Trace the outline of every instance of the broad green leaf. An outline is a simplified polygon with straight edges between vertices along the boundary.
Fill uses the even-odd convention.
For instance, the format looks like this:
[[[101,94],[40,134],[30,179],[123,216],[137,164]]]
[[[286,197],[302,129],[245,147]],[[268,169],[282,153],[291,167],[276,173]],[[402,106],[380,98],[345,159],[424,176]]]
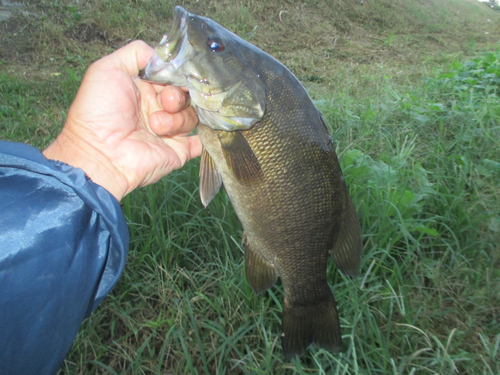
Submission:
[[[490,230],[494,231],[495,232],[500,232],[500,218],[498,217],[492,217],[490,220],[489,226],[488,226]]]
[[[434,237],[437,237],[439,234],[436,229],[432,228],[429,228],[425,226],[419,226],[414,228],[411,230],[423,233],[430,235]]]
[[[496,173],[499,174],[500,172],[500,163],[489,159],[483,159],[481,164],[478,167],[478,172],[482,175],[486,177],[488,177]]]

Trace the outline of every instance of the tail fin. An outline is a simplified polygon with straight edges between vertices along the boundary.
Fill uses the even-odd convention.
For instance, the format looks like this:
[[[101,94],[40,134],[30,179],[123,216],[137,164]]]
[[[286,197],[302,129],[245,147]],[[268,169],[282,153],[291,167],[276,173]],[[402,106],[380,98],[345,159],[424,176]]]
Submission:
[[[290,361],[297,355],[304,353],[308,346],[314,342],[320,347],[328,351],[335,353],[340,351],[342,340],[339,320],[334,297],[330,292],[329,298],[316,305],[308,306],[289,306],[285,303],[283,314],[283,324],[282,345],[286,359]]]

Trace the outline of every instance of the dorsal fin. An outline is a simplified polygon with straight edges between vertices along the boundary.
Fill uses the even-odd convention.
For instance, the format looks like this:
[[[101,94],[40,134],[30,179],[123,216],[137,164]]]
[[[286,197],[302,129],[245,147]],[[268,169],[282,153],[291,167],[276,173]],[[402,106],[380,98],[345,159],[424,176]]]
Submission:
[[[344,210],[342,214],[342,225],[337,239],[331,252],[334,260],[336,264],[343,274],[350,276],[355,276],[358,274],[361,261],[362,251],[363,246],[362,241],[362,233],[358,217],[356,211],[345,184],[343,184],[344,188],[345,204]]]

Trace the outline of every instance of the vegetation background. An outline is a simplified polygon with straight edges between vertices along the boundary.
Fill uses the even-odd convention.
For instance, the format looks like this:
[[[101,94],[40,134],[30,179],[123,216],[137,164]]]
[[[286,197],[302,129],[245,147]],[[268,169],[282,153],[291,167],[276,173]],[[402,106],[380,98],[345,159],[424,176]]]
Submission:
[[[345,279],[331,263],[328,276],[338,302],[344,339],[343,353],[334,356],[313,346],[308,354],[290,363],[285,363],[280,344],[281,286],[256,297],[245,281],[240,225],[225,194],[221,192],[205,210],[198,196],[198,159],[156,184],[133,193],[122,202],[132,235],[127,267],[117,287],[83,326],[59,374],[478,374],[500,374],[500,13],[475,0],[363,0],[266,0],[190,0],[174,2],[165,0],[31,0],[0,25],[0,138],[45,148],[58,133],[86,68],[93,61],[138,37],[154,45],[169,28],[174,5],[181,5],[191,12],[208,16],[282,61],[303,82],[327,120],[336,141],[345,176],[362,223],[364,238],[364,258],[359,278]]]

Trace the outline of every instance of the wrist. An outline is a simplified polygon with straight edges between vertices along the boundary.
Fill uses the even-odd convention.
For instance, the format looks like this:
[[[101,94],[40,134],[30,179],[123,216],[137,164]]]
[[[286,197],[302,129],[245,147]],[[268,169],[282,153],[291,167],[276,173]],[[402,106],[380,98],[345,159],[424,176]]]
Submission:
[[[56,160],[83,170],[88,177],[95,183],[103,187],[107,190],[119,201],[124,197],[128,190],[128,184],[127,180],[116,168],[106,156],[88,142],[64,128],[58,136],[42,153],[48,159]]]

